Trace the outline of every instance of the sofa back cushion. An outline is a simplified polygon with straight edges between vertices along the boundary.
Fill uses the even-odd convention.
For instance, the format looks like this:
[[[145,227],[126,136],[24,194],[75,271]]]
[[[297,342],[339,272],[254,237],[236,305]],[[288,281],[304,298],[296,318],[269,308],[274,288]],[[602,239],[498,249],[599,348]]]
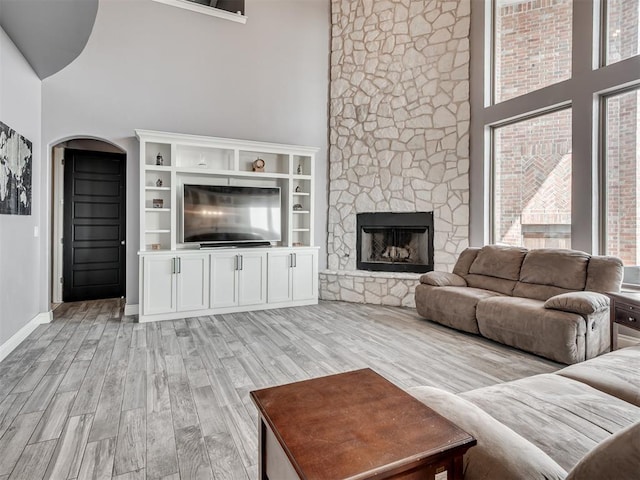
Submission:
[[[593,291],[602,293],[611,292],[619,292],[621,287],[623,276],[623,263],[621,259],[611,256],[592,256],[589,262],[587,273],[587,278],[585,290]]]
[[[489,245],[481,248],[469,269],[469,274],[482,275],[500,278],[502,279],[516,281],[519,279],[521,267],[527,251],[525,248],[514,247],[493,245]]]
[[[514,289],[513,295],[547,301],[552,296],[573,291],[581,291],[585,289],[590,255],[583,252],[572,250],[536,249],[528,252],[523,262],[518,283]]]
[[[518,247],[488,245],[481,248],[469,247],[461,253],[452,271],[466,280],[469,287],[485,289],[505,294],[545,301],[553,296],[574,291],[586,290],[604,293],[611,291],[619,291],[622,283],[623,269],[622,261],[618,257],[591,256],[583,252],[572,250],[544,249],[528,250]]]
[[[470,287],[485,289],[498,292],[507,295],[511,295],[518,279],[521,265],[526,253],[526,249],[515,247],[488,245],[478,250],[468,268],[468,273],[462,275],[465,279]]]
[[[469,269],[476,258],[480,250],[480,247],[468,247],[461,253],[453,269],[453,273],[454,273],[462,277],[464,277],[469,273]]]
[[[464,277],[467,283],[467,286],[475,288],[488,290],[504,294],[505,295],[512,295],[515,286],[517,282],[512,280],[507,280],[500,278],[483,275],[470,274]]]

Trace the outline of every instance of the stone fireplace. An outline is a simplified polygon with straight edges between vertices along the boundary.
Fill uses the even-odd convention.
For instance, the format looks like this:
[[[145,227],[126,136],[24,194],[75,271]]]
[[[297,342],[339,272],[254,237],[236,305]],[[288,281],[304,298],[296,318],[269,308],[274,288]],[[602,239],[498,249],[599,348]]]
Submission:
[[[423,268],[411,271],[406,260],[413,258],[416,239],[409,232],[383,233],[372,228],[363,231],[357,226],[359,214],[433,212],[426,256],[428,269],[450,271],[461,251],[469,245],[469,44],[470,0],[439,2],[423,0],[362,0],[354,1],[332,0],[332,24],[330,114],[329,189],[327,232],[327,270],[320,272],[320,295],[322,299],[414,307],[414,292]],[[388,266],[373,269],[371,263]],[[405,271],[387,271],[402,266]],[[374,251],[362,253],[363,246]]]
[[[422,273],[433,270],[433,212],[409,212],[399,213],[376,212],[357,214],[357,237],[356,242],[357,260],[357,270],[397,272],[409,272]]]

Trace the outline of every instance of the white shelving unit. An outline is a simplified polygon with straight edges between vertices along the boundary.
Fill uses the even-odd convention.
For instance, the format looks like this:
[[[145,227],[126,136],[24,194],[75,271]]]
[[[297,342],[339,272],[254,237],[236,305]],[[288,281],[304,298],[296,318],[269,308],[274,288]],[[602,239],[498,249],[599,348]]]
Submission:
[[[140,321],[160,320],[183,317],[186,310],[196,315],[317,303],[317,249],[314,245],[314,177],[317,148],[142,130],[135,130],[140,143],[140,282],[141,301]],[[280,187],[281,191],[282,240],[263,250],[253,248],[217,249],[208,253],[181,242],[183,184],[191,184]],[[250,275],[243,272],[250,267],[253,256],[260,252],[263,271],[261,275]],[[274,273],[281,270],[287,274],[287,288],[266,281],[267,275],[274,279]],[[235,303],[223,306],[219,300],[230,286],[234,286]],[[265,161],[264,171],[256,172],[252,170],[253,163],[258,157]],[[250,290],[264,292],[256,302],[247,300]],[[278,295],[270,294],[276,287],[282,290]],[[188,292],[201,292],[193,299]],[[226,275],[228,282],[219,281]],[[231,265],[235,268],[224,270]]]
[[[140,143],[141,213],[140,250],[177,250],[185,247],[180,240],[182,185],[187,182],[217,184],[255,186],[276,186],[281,188],[282,196],[283,239],[278,246],[313,246],[314,203],[313,178],[317,148],[152,131],[135,130]],[[265,161],[264,172],[252,172],[252,163],[259,157]]]

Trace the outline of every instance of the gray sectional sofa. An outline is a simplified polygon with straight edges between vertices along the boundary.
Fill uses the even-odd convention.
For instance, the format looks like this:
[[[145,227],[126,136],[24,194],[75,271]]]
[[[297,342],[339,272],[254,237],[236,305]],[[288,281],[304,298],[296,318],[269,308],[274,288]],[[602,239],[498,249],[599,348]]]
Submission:
[[[579,251],[546,249],[531,250],[515,247],[489,245],[481,248],[467,248],[460,255],[452,273],[435,271],[422,275],[415,292],[416,307],[419,314],[427,319],[464,331],[481,335],[496,341],[566,364],[572,364],[595,357],[608,350],[610,345],[609,298],[603,293],[620,291],[623,272],[622,261],[616,257],[594,256]]]
[[[567,367],[553,374],[544,374],[474,390],[457,395],[432,387],[415,387],[409,390],[412,395],[475,437],[478,443],[466,453],[464,460],[464,480],[528,480],[532,479],[603,480],[640,480],[640,346],[615,351],[587,361]]]

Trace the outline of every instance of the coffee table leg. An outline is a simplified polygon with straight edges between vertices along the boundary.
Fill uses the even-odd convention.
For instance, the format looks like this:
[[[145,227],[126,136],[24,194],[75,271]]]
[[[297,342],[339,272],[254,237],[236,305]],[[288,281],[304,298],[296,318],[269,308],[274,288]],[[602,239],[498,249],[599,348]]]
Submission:
[[[259,453],[258,466],[258,480],[268,480],[266,473],[266,426],[261,416],[259,416],[258,421],[258,449]]]
[[[453,469],[452,476],[452,480],[462,480],[463,478],[463,456],[457,456],[453,458],[452,467],[453,465],[452,471]]]

